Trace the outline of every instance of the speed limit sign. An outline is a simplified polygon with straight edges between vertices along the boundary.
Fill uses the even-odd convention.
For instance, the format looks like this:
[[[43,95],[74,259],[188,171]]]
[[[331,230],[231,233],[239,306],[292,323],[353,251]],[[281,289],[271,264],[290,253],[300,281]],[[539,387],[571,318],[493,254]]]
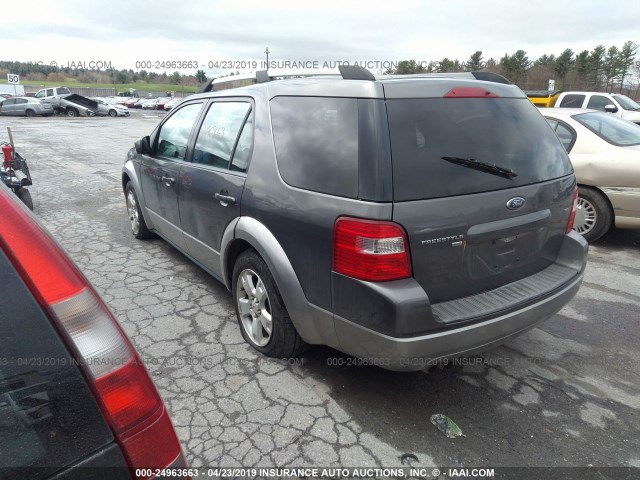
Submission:
[[[19,84],[19,75],[13,74],[7,74],[8,85],[9,84]]]

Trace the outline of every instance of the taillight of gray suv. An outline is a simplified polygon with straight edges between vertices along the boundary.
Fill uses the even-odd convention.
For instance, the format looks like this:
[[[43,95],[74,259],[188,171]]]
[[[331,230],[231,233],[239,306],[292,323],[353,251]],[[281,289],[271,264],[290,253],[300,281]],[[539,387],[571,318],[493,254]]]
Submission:
[[[133,234],[139,239],[158,234],[231,289],[242,334],[249,344],[268,356],[285,357],[299,354],[307,344],[324,344],[394,370],[420,369],[439,359],[477,353],[504,342],[552,316],[574,296],[582,280],[588,244],[571,231],[576,202],[576,182],[568,157],[556,136],[520,89],[495,74],[475,73],[374,78],[367,70],[342,67],[342,77],[320,77],[272,81],[263,73],[255,85],[231,90],[193,95],[170,113],[150,135],[139,140],[127,156],[121,177]]]
[[[0,269],[3,293],[0,302],[0,450],[0,478],[21,480],[98,478],[103,479],[155,478],[159,472],[186,479],[188,472],[180,444],[164,404],[137,353],[111,313],[90,284],[61,248],[8,188],[0,184]]]

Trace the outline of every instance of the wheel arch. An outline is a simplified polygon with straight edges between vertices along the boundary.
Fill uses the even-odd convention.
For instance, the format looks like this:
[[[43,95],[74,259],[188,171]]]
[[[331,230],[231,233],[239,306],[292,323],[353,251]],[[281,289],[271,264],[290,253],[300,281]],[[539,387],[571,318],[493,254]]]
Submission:
[[[147,226],[150,230],[154,229],[153,223],[150,218],[146,213],[145,203],[142,190],[132,161],[128,159],[123,168],[121,175],[121,184],[123,193],[126,198],[126,187],[127,183],[131,182],[137,197],[144,220]]]
[[[581,188],[586,188],[594,191],[602,196],[605,200],[612,216],[612,222],[615,223],[615,211],[613,207],[612,202],[610,198],[605,191],[603,191],[600,187],[596,187],[596,186],[578,183],[578,190],[580,191]]]
[[[333,346],[337,344],[332,314],[310,304],[307,300],[301,285],[291,263],[282,247],[271,231],[263,224],[254,218],[242,216],[230,223],[223,235],[221,249],[221,270],[224,282],[228,289],[232,291],[232,274],[235,261],[241,253],[250,248],[256,250],[266,263],[273,277],[294,325],[299,334],[305,342],[312,344],[323,344]]]

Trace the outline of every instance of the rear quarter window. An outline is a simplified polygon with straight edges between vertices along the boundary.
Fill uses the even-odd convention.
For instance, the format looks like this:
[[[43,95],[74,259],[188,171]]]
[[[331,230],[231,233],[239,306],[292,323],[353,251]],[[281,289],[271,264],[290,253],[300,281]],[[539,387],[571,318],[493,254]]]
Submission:
[[[559,106],[565,108],[582,108],[583,103],[586,97],[585,95],[575,94],[570,94],[564,96],[561,100]]]
[[[358,113],[357,100],[350,98],[308,97],[276,97],[271,100],[271,116],[278,168],[282,179],[291,186],[332,195],[354,198],[358,195]]]
[[[463,98],[455,99],[430,98],[387,100],[392,155],[394,200],[401,201],[447,197],[503,189],[545,181],[571,174],[572,168],[568,157],[558,138],[535,107],[526,99],[489,99]],[[515,172],[517,176],[510,179],[447,162],[443,157],[459,157],[495,165]]]

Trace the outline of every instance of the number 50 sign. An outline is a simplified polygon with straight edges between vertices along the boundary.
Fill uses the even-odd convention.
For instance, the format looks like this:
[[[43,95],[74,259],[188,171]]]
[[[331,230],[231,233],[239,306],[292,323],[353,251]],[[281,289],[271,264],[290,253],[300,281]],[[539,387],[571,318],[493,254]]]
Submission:
[[[19,75],[13,74],[7,74],[8,85],[9,84],[19,84]]]

